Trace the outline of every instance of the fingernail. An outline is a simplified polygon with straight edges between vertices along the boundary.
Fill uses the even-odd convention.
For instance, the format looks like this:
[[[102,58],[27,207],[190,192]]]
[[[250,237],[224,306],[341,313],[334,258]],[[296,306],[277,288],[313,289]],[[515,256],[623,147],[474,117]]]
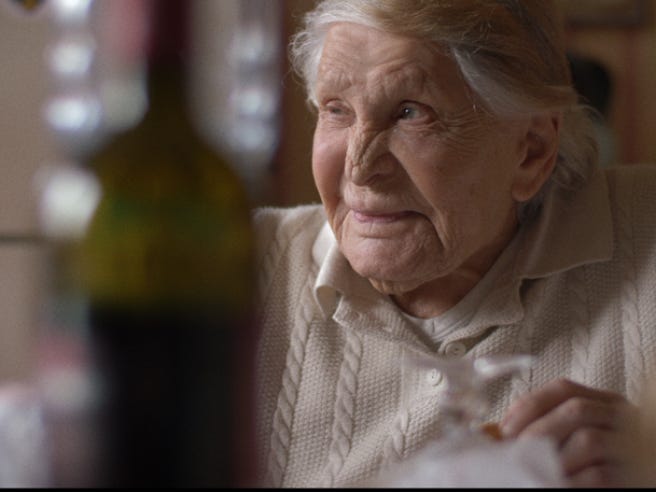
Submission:
[[[500,430],[502,435],[504,439],[507,438],[513,437],[514,433],[514,429],[512,423],[504,421],[502,421],[500,425]]]

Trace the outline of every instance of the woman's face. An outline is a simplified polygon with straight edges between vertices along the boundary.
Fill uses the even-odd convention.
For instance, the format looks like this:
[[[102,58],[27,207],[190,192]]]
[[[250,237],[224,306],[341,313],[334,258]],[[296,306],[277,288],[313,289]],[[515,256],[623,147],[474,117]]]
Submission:
[[[416,40],[349,23],[336,23],[328,32],[320,63],[315,93],[318,106],[318,118],[313,147],[313,175],[330,223],[342,251],[356,272],[369,279],[379,291],[389,294],[401,294],[449,275],[469,277],[484,273],[512,235],[516,226],[515,205],[511,190],[515,173],[525,154],[523,139],[526,128],[520,120],[512,122],[495,120],[476,107],[454,61],[433,47]]]

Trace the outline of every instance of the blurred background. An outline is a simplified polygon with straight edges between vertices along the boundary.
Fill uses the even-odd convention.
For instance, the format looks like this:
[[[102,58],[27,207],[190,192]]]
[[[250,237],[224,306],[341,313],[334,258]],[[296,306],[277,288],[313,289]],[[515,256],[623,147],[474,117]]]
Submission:
[[[43,319],[44,285],[44,253],[38,181],[42,168],[57,165],[69,158],[45,120],[44,111],[60,87],[53,83],[53,40],[62,37],[63,24],[53,23],[53,8],[71,9],[91,4],[93,0],[0,0],[0,259],[0,431],[10,384],[29,380],[34,368],[34,348]],[[233,163],[242,163],[256,156],[262,168],[254,171],[263,181],[252,196],[254,205],[291,205],[319,201],[311,176],[311,146],[314,118],[306,103],[303,89],[290,69],[285,51],[288,38],[298,27],[304,13],[313,6],[314,0],[266,0],[270,12],[246,9],[238,15],[230,6],[244,6],[248,0],[198,0],[201,14],[196,18],[201,46],[196,64],[199,100],[196,105],[205,136],[221,146],[230,130],[221,125],[263,110],[268,116],[263,129],[257,130],[257,121],[240,124],[253,124],[252,133],[261,142],[270,139],[272,144],[264,148],[249,147],[253,142],[232,142]],[[600,166],[614,166],[656,162],[656,0],[559,0],[565,20],[568,48],[575,84],[584,99],[599,110],[599,139],[602,152]],[[124,52],[123,66],[110,66],[117,60],[105,52],[104,76],[116,76],[121,110],[133,110],[113,115],[112,125],[126,124],[140,111],[138,93],[120,84],[134,75],[131,57]],[[233,56],[266,58],[266,65],[228,76],[220,71]],[[258,77],[265,92],[244,92],[243,105],[236,108],[225,106],[227,86],[246,88]],[[269,22],[265,38],[251,37],[234,28],[250,16]],[[124,51],[134,42],[127,22],[135,17],[117,19]],[[84,62],[84,52],[72,50],[61,60],[64,73],[67,61]],[[104,7],[130,4],[130,0],[95,0]],[[236,45],[227,33],[244,34]],[[0,486],[22,484],[18,481],[6,482],[0,475]]]
[[[57,144],[43,122],[43,107],[53,88],[44,53],[53,35],[47,0],[33,10],[27,11],[14,0],[0,0],[0,170],[0,270],[2,277],[0,292],[0,309],[3,321],[0,326],[0,382],[22,378],[29,369],[28,353],[40,294],[37,198],[34,181],[38,168],[61,158]],[[578,84],[590,102],[597,105],[606,118],[603,131],[604,165],[625,165],[656,162],[656,0],[560,0],[567,23],[567,41]],[[285,44],[291,33],[295,31],[302,16],[315,2],[308,0],[280,0],[281,14],[279,36],[280,110],[279,143],[270,161],[266,191],[255,198],[256,204],[291,205],[319,200],[312,181],[310,166],[311,141],[314,117],[308,110],[303,91],[287,63]],[[209,25],[219,25],[221,19],[207,15],[203,21]]]

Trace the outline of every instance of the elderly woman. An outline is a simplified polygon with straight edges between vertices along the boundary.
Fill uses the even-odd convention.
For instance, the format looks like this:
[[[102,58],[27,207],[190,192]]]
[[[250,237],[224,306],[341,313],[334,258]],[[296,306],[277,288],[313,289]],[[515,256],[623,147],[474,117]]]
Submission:
[[[493,382],[487,389],[491,405],[486,418],[500,423],[504,437],[547,436],[553,439],[570,485],[617,485],[626,478],[627,458],[621,450],[621,434],[656,356],[656,213],[651,205],[656,187],[656,169],[628,166],[600,172],[589,114],[573,90],[556,13],[550,1],[472,0],[323,0],[306,16],[304,30],[294,37],[291,55],[317,113],[311,168],[323,205],[260,209],[256,216],[261,248],[262,337],[258,355],[258,438],[265,486],[340,486],[366,481],[388,465],[406,459],[443,433],[444,377],[413,362],[419,354],[431,358],[460,357],[471,359],[493,354],[529,354],[535,359],[531,369]]]

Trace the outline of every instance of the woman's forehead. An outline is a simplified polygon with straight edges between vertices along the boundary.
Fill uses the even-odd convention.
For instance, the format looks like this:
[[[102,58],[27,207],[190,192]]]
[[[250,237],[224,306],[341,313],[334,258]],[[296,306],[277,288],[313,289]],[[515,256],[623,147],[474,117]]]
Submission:
[[[400,92],[408,94],[441,96],[467,93],[465,82],[455,61],[436,45],[406,36],[386,33],[373,28],[354,24],[341,23],[334,25],[328,33],[317,75],[314,93],[319,96],[325,92],[333,93],[348,90],[363,91],[378,90],[396,95]]]
[[[438,89],[446,85],[463,84],[458,67],[454,60],[434,44],[413,38],[386,33],[373,28],[349,23],[342,23],[333,25],[327,34],[317,74],[317,90],[328,87],[333,90],[356,85],[367,85],[368,80],[385,81],[386,85],[411,85],[416,88],[429,88]]]
[[[333,51],[343,56],[355,58],[364,63],[370,58],[374,59],[376,63],[397,59],[416,59],[423,62],[431,58],[448,58],[447,50],[440,47],[435,43],[415,37],[383,31],[374,27],[348,22],[339,22],[331,25],[326,34],[324,44],[323,54],[327,51]]]

